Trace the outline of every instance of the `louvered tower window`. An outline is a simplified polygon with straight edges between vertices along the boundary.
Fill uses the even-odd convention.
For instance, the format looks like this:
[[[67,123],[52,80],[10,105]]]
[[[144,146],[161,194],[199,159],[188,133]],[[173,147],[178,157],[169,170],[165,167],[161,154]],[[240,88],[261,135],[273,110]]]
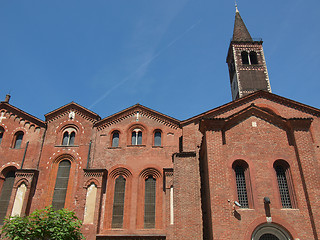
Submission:
[[[114,194],[113,209],[112,224],[112,228],[122,228],[123,226],[124,206],[125,197],[125,193],[126,179],[122,176],[120,176],[116,179],[115,184]]]
[[[70,161],[66,160],[62,160],[59,164],[56,181],[53,197],[52,205],[55,210],[61,209],[64,208],[69,178],[70,171],[71,165]]]
[[[15,171],[10,171],[5,175],[5,179],[3,183],[1,192],[0,197],[0,225],[4,224],[3,223],[4,217],[6,216],[7,210],[9,203],[12,191],[15,178]]]
[[[236,177],[237,192],[238,196],[238,200],[241,205],[241,208],[249,208],[248,198],[246,182],[245,175],[245,170],[243,166],[239,165],[237,165],[234,169]]]
[[[292,208],[291,200],[290,197],[288,184],[286,174],[286,169],[281,165],[276,165],[275,168],[276,173],[277,177],[278,184],[280,195],[282,206],[284,208]]]
[[[156,197],[156,179],[155,179],[151,176],[149,176],[145,181],[145,195],[144,214],[144,228],[155,228],[155,217]]]

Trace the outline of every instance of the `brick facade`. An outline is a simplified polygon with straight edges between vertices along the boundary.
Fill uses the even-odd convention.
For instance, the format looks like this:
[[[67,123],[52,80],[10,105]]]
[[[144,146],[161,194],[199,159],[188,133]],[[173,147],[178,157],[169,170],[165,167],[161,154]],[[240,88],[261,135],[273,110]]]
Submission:
[[[0,193],[4,189],[8,173],[14,171],[15,177],[9,196],[0,195],[1,205],[6,211],[7,216],[13,214],[26,215],[38,208],[43,208],[51,204],[55,198],[64,203],[64,207],[74,211],[81,220],[85,220],[82,230],[87,239],[166,239],[170,240],[187,239],[244,239],[262,239],[267,234],[272,234],[280,239],[318,239],[320,235],[320,190],[320,110],[268,92],[269,86],[261,44],[248,44],[235,46],[233,41],[230,46],[238,51],[236,57],[240,61],[240,50],[258,50],[258,60],[264,66],[249,66],[241,69],[240,80],[248,78],[254,86],[256,77],[247,77],[250,71],[263,72],[254,91],[231,102],[186,120],[180,121],[138,104],[103,119],[97,114],[73,102],[45,115],[45,122],[9,104],[9,99],[0,103],[1,129],[0,156]],[[245,192],[248,207],[240,206],[239,187]],[[123,184],[120,193],[116,192],[116,182],[120,177]],[[243,175],[239,176],[234,170],[238,163],[243,169]],[[62,161],[68,162],[70,167],[61,170]],[[280,177],[286,192],[279,192]],[[284,169],[283,176],[275,170],[279,165]],[[22,141],[17,145],[17,134],[23,134]],[[291,204],[283,206],[284,196]],[[64,183],[57,179],[59,174],[64,177]],[[242,37],[248,37],[248,31]],[[243,179],[241,187],[239,177]],[[261,79],[265,81],[261,86]]]

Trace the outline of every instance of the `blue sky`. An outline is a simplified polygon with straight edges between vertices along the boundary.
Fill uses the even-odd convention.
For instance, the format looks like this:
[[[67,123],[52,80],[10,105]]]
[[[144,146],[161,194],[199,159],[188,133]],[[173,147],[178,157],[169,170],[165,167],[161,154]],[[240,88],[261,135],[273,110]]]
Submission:
[[[6,93],[11,92],[11,104],[43,120],[45,114],[69,102],[74,101],[97,113],[103,118],[138,103],[178,119],[183,120],[231,101],[231,94],[227,66],[225,62],[229,43],[232,36],[235,11],[234,1],[192,0],[59,0],[52,1],[35,0],[2,0],[0,4],[0,99],[4,100]],[[319,108],[320,69],[320,48],[317,46],[320,38],[319,14],[320,0],[265,1],[241,0],[238,4],[239,11],[252,37],[262,38],[264,42],[264,50],[273,93]]]

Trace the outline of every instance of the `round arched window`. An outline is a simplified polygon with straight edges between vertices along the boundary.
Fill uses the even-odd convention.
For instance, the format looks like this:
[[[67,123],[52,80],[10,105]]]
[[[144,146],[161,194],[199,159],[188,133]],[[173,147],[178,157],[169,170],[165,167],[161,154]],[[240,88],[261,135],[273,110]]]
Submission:
[[[290,235],[286,230],[279,226],[275,224],[270,223],[266,223],[266,224],[261,225],[256,228],[252,235],[252,240],[290,240],[292,239]]]

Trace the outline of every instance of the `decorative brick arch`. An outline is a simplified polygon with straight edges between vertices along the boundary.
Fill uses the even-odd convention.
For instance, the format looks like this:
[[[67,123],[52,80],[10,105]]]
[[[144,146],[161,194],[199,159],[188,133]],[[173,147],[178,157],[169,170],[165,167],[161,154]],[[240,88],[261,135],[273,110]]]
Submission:
[[[288,223],[282,219],[276,216],[272,216],[272,224],[278,225],[278,226],[286,231],[291,236],[291,240],[292,239],[300,238],[299,237],[297,233],[293,227]],[[261,216],[253,221],[248,227],[245,234],[245,239],[251,240],[252,239],[252,235],[257,228],[262,225],[267,224],[265,216]]]

